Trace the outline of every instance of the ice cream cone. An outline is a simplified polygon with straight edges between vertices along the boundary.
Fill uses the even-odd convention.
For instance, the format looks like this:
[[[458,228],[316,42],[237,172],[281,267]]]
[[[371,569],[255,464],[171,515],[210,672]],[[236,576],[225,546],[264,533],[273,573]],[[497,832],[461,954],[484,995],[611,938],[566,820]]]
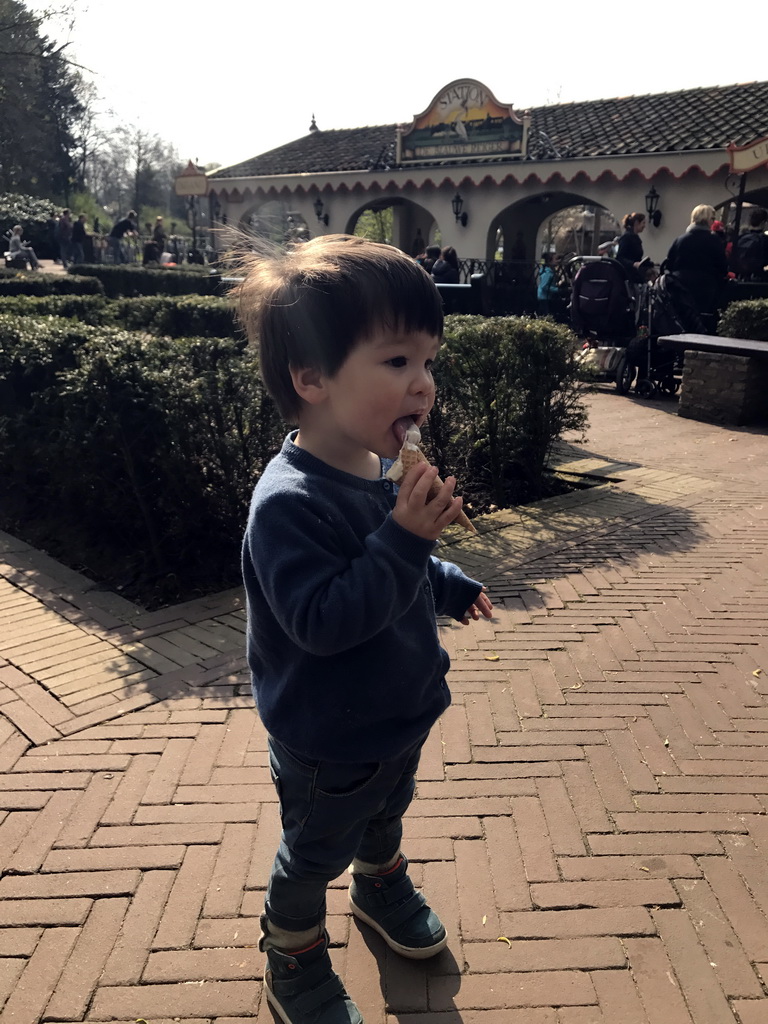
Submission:
[[[413,466],[420,462],[429,464],[426,456],[419,448],[405,444],[400,452],[399,458],[402,468],[402,479]],[[473,533],[477,532],[474,526],[461,508],[452,522]],[[432,483],[428,495],[430,500],[434,498],[444,484],[439,475]]]

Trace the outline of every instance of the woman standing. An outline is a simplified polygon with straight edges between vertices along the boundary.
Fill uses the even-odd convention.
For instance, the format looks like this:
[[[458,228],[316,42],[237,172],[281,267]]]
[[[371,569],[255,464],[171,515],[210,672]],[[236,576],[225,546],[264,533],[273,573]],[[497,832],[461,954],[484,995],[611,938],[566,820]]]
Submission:
[[[636,283],[642,283],[645,278],[640,266],[644,258],[642,242],[640,236],[646,225],[646,217],[644,213],[634,212],[624,216],[623,222],[624,232],[618,241],[617,258],[628,272],[630,280]]]
[[[723,245],[711,229],[715,216],[714,207],[707,205],[699,205],[691,212],[691,222],[685,232],[674,241],[667,256],[667,269],[688,291],[699,313],[710,318],[709,328],[713,328],[713,320],[721,299],[727,272],[727,261]]]

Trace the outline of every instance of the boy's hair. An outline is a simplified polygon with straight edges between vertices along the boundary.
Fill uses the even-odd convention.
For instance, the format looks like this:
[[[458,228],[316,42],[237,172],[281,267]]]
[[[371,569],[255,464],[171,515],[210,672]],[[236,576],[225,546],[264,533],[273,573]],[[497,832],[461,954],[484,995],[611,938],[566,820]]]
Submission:
[[[333,377],[354,347],[381,328],[408,333],[423,331],[441,338],[444,322],[441,299],[430,276],[410,257],[397,248],[355,236],[328,235],[279,249],[268,249],[253,238],[246,240],[250,250],[236,254],[239,282],[233,290],[239,318],[251,343],[258,343],[261,375],[266,388],[285,420],[296,422],[302,405],[291,380],[290,368],[315,368]]]
[[[761,227],[768,219],[768,214],[765,209],[759,208],[752,211],[749,218],[750,227],[757,228]]]

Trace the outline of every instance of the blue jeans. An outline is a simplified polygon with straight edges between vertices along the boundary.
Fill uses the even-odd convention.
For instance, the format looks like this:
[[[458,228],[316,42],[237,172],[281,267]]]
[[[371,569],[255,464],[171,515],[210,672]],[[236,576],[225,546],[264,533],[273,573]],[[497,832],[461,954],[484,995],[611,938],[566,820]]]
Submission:
[[[294,931],[309,929],[323,921],[325,914],[327,885],[347,868],[354,858],[376,864],[385,864],[399,852],[402,834],[402,817],[412,800],[415,788],[414,778],[425,738],[391,761],[347,764],[308,760],[293,753],[273,738],[269,739],[270,769],[278,794],[283,832],[269,882],[266,899],[266,915],[278,927]]]

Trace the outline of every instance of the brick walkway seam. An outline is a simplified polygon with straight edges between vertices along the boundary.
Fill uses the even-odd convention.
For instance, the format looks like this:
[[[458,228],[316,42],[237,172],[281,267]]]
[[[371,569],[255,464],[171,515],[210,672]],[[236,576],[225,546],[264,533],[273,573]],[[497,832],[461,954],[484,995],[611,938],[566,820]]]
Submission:
[[[584,445],[560,444],[552,463],[566,479],[588,479],[594,486],[481,520],[478,538],[449,537],[443,552],[487,583],[498,610],[491,623],[439,624],[451,660],[452,705],[428,739],[404,839],[413,875],[450,929],[449,948],[426,965],[403,961],[348,915],[345,877],[331,884],[328,903],[333,958],[370,1024],[768,1024],[768,493],[768,442],[765,433],[708,426],[674,417],[674,404],[646,404],[603,392],[590,398],[592,424]],[[11,536],[0,534],[0,1024],[147,1020],[148,1024],[273,1021],[263,996],[257,921],[280,828],[262,728],[253,708],[244,658],[244,610],[239,589],[149,614]]]

